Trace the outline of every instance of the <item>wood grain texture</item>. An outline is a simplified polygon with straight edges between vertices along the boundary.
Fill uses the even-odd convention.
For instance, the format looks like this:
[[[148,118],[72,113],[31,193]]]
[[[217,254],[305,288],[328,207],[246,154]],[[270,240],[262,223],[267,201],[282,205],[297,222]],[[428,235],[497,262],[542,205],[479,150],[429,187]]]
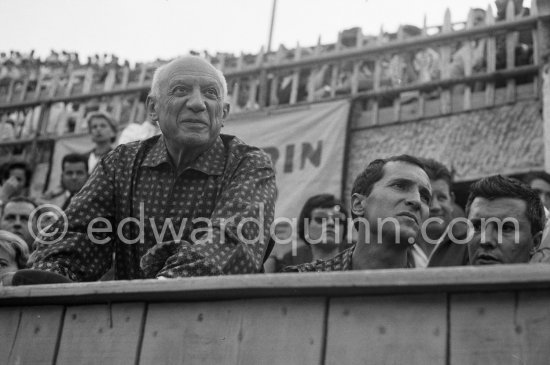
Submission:
[[[521,345],[519,328],[516,322],[517,308],[515,292],[503,292],[490,295],[482,293],[463,294],[451,295],[450,306],[450,365],[471,364],[497,365],[502,364],[524,364],[525,350]]]
[[[21,307],[20,318],[16,336],[9,352],[8,360],[1,364],[53,364],[54,360],[56,347],[58,340],[59,330],[62,322],[63,306],[44,306],[40,307]]]
[[[64,323],[56,365],[93,364],[135,364],[142,327],[143,314],[145,306],[143,303],[119,303],[121,304],[105,305],[75,306],[67,308]]]
[[[220,302],[151,304],[148,311],[141,356],[141,364],[309,364],[320,364],[325,302],[324,298],[288,299],[274,299],[244,300]]]
[[[446,297],[442,294],[394,296],[377,296],[331,299],[330,304],[327,334],[326,364],[441,364],[445,364],[446,330]]]
[[[518,296],[518,302],[515,321],[516,327],[516,331],[520,337],[520,343],[522,350],[524,364],[545,364],[549,362],[550,356],[550,294],[546,291],[535,291],[531,292],[520,292]]]
[[[38,304],[60,304],[159,301],[189,301],[275,297],[332,296],[330,297],[381,294],[402,294],[440,292],[497,291],[509,290],[550,289],[550,265],[541,264],[537,265],[517,264],[483,268],[473,267],[436,268],[425,270],[403,269],[315,273],[244,275],[209,277],[198,277],[163,281],[149,280],[122,281],[7,287],[0,287],[0,305],[7,305],[15,303]]]
[[[4,364],[8,363],[9,356],[17,337],[17,333],[20,325],[22,312],[20,307],[2,307],[0,311],[0,364]]]

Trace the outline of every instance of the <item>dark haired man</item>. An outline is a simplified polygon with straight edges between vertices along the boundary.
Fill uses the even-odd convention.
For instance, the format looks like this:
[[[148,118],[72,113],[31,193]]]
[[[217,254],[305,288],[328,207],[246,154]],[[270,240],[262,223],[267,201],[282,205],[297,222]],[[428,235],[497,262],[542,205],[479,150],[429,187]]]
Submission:
[[[285,271],[336,271],[410,267],[410,245],[414,243],[420,232],[423,223],[428,217],[432,193],[429,178],[421,161],[411,156],[401,155],[372,161],[356,179],[353,186],[351,207],[354,220],[358,229],[358,239],[357,244],[343,251],[331,259],[314,261],[314,262],[287,268]]]
[[[522,263],[528,263],[541,242],[542,233],[545,221],[544,209],[540,199],[535,191],[520,181],[498,175],[482,179],[471,186],[467,204],[468,219],[471,223],[470,227],[472,230],[468,244],[469,257],[471,265],[484,265]]]
[[[64,156],[61,163],[62,170],[61,179],[61,186],[63,190],[56,193],[47,193],[42,199],[48,202],[57,205],[64,211],[69,205],[73,197],[85,184],[88,178],[88,158],[84,155],[72,153]]]

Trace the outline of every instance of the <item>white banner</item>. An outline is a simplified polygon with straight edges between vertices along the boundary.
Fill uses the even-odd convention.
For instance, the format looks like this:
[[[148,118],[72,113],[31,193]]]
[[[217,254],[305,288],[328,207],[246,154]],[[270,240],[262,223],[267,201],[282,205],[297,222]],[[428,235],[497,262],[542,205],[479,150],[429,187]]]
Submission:
[[[341,193],[345,148],[345,139],[350,101],[344,100],[334,102],[287,108],[269,112],[238,115],[227,121],[221,133],[235,135],[248,144],[262,148],[271,155],[276,171],[276,177],[279,194],[276,207],[276,217],[297,217],[303,205],[308,198],[316,194],[329,193],[339,197]]]

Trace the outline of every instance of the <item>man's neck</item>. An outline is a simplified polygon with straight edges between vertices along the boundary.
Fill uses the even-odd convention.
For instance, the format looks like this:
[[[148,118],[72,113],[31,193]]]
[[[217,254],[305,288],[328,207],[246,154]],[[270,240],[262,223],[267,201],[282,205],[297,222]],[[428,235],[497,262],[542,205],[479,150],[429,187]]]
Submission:
[[[317,246],[322,244],[320,242],[319,244],[313,245],[311,247],[312,256],[313,260],[320,260],[318,259],[324,260],[329,259],[333,257],[339,253],[340,251],[339,247],[335,247],[331,249],[322,249]]]
[[[407,267],[407,243],[396,244],[396,242],[382,242],[381,244],[377,243],[376,238],[371,235],[369,243],[366,244],[365,235],[359,232],[358,241],[352,256],[352,266],[354,270],[380,269],[397,268],[403,268]]]
[[[107,153],[111,150],[111,144],[108,142],[103,142],[96,144],[96,146],[94,149],[94,154],[99,157],[100,156],[102,156]]]
[[[176,168],[180,172],[191,165],[200,155],[209,149],[211,145],[207,145],[193,148],[186,148],[183,146],[179,146],[172,143],[165,138],[164,141],[170,158],[173,164]]]

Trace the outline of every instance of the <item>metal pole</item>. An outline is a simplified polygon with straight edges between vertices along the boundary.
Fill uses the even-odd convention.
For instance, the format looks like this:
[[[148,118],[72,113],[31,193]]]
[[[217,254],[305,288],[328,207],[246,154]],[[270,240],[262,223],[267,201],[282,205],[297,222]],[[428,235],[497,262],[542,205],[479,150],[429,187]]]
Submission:
[[[273,0],[273,3],[271,15],[270,29],[268,39],[267,52],[265,53],[269,53],[271,50],[272,40],[274,25],[275,16],[277,0]]]

